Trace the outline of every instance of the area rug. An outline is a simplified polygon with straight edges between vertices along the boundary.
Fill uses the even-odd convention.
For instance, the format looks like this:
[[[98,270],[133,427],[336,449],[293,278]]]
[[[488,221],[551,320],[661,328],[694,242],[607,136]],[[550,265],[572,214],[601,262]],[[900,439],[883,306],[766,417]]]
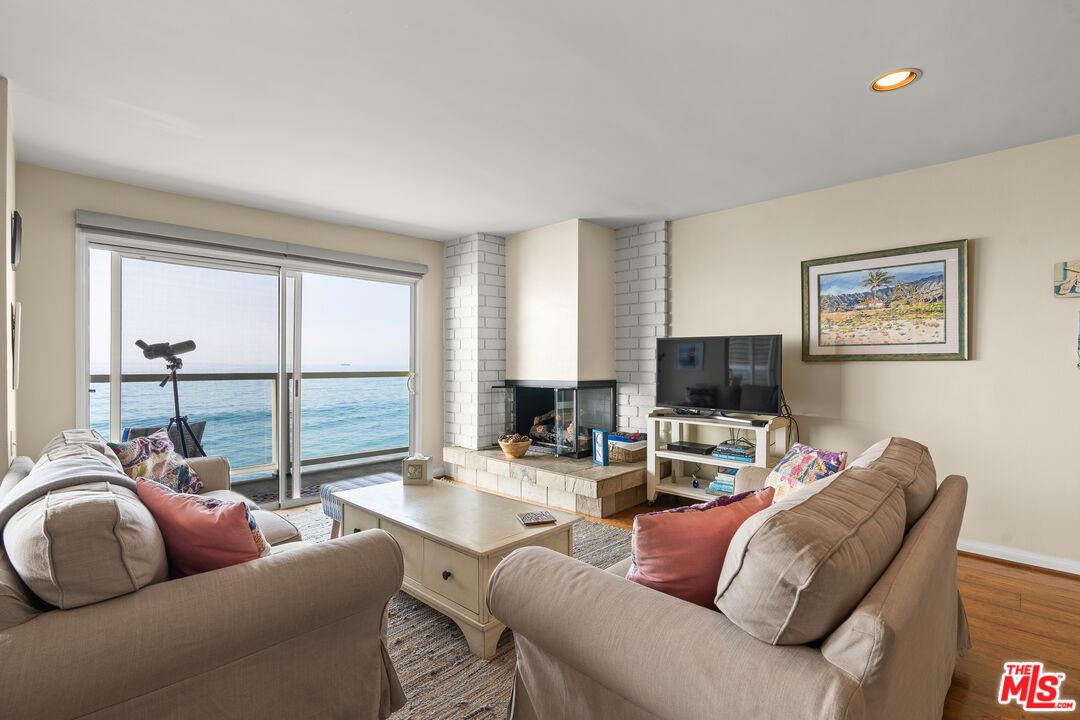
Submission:
[[[495,659],[486,661],[472,654],[461,632],[451,620],[402,592],[391,598],[389,609],[388,647],[408,699],[407,705],[391,716],[393,720],[501,720],[505,717],[516,659],[512,631],[504,631]],[[599,523],[583,520],[573,527],[573,557],[598,567],[608,567],[628,556],[630,549],[630,532]],[[287,517],[301,532],[304,539],[319,542],[329,539],[330,521],[317,505],[288,513]]]

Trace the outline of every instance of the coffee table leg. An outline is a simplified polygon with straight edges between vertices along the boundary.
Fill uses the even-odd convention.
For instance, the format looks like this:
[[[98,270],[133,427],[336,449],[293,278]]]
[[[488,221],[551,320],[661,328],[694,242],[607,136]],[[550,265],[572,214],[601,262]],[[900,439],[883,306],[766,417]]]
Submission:
[[[471,652],[487,661],[495,657],[497,645],[505,626],[500,624],[483,631],[475,628],[458,623],[458,627],[462,630]]]

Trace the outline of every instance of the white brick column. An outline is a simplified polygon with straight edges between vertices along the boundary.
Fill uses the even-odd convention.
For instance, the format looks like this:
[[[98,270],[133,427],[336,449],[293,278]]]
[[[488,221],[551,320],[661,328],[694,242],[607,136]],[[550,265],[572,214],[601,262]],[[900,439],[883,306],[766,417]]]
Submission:
[[[617,427],[621,431],[644,432],[647,428],[647,416],[655,406],[656,390],[655,363],[655,338],[667,336],[669,328],[670,272],[668,225],[664,220],[617,230],[615,248]]]
[[[479,233],[445,243],[444,256],[445,279],[444,315],[445,443],[478,450],[494,444],[504,425],[504,396],[502,390],[492,390],[492,385],[501,384],[505,377],[506,342],[505,293],[505,238]]]

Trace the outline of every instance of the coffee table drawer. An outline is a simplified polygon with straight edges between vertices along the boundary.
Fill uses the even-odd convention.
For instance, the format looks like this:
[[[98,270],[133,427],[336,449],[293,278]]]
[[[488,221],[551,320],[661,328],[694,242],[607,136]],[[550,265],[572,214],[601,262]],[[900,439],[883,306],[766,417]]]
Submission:
[[[378,517],[347,504],[343,504],[342,513],[342,535],[378,528]]]
[[[422,584],[427,588],[475,613],[479,613],[479,562],[477,558],[450,548],[428,539],[423,538],[423,571]]]
[[[404,563],[404,575],[417,580],[421,579],[423,544],[423,538],[417,533],[402,526],[384,519],[380,519],[379,526],[393,537],[398,543],[402,551]]]

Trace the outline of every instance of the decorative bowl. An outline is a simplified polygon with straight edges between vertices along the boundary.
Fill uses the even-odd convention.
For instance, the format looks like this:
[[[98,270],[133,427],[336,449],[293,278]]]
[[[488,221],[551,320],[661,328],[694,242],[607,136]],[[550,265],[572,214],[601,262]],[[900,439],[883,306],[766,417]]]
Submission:
[[[524,456],[531,445],[532,439],[521,442],[513,443],[505,442],[500,440],[499,444],[506,457],[511,458],[520,458]]]

